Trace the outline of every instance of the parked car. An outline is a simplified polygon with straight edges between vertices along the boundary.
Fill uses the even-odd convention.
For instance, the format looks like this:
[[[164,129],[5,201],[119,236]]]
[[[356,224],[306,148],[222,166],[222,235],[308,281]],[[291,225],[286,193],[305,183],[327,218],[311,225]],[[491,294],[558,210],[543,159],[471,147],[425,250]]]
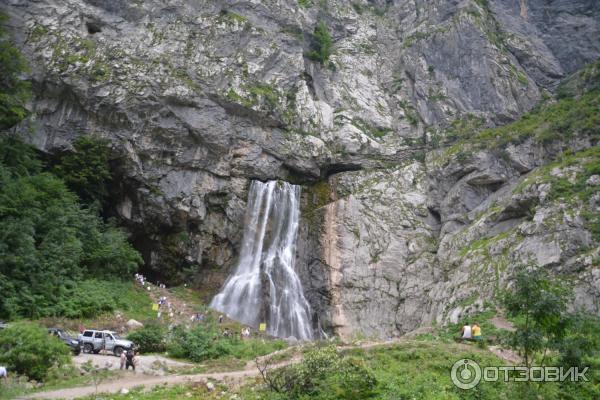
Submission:
[[[115,356],[120,356],[123,351],[127,351],[131,349],[135,349],[135,344],[131,341],[122,338],[113,331],[105,331],[89,329],[91,330],[86,330],[81,334],[78,335],[78,340],[82,345],[83,353],[92,353],[97,354],[104,349],[112,351]]]
[[[62,341],[68,346],[69,346],[75,355],[79,355],[81,352],[81,345],[79,341],[74,339],[68,334],[62,330],[57,328],[48,328],[48,332],[52,335],[58,337]]]

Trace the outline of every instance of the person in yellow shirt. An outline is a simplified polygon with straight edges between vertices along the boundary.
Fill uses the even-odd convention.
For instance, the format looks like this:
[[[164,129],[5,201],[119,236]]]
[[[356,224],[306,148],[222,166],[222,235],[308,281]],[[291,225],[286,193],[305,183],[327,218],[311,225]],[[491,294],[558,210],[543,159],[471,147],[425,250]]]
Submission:
[[[472,336],[474,340],[482,340],[481,332],[481,328],[479,324],[478,323],[474,323],[472,327]]]

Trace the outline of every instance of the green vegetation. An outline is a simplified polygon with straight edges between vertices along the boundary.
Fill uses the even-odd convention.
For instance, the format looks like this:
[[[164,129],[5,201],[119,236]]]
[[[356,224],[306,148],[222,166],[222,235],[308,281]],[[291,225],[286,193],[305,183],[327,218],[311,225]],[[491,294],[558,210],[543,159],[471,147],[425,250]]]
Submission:
[[[141,262],[141,257],[127,242],[125,234],[111,223],[104,222],[97,214],[97,206],[87,208],[82,206],[77,195],[67,188],[77,192],[86,203],[101,203],[107,192],[106,185],[111,176],[108,164],[109,150],[106,142],[92,137],[81,137],[74,142],[74,152],[60,155],[51,173],[44,166],[35,149],[14,136],[6,135],[0,138],[0,290],[2,297],[0,304],[0,319],[54,317],[85,318],[128,306],[121,301],[125,287],[117,280],[129,277]],[[9,43],[3,26],[0,33],[0,130],[13,126],[26,116],[24,105],[30,87],[19,78],[26,68],[21,54]],[[95,52],[95,43],[89,40],[81,40],[77,46],[89,53]],[[6,17],[0,15],[0,23],[4,24]]]
[[[381,138],[388,134],[393,129],[385,127],[379,127],[370,125],[366,122],[360,118],[357,117],[352,120],[352,124],[369,136],[375,138]]]
[[[226,98],[231,101],[239,104],[245,107],[250,108],[256,105],[264,104],[265,105],[272,109],[276,108],[279,102],[279,94],[275,88],[267,84],[260,83],[256,83],[251,85],[244,85],[241,89],[247,94],[243,95],[238,94],[232,87],[226,94]]]
[[[568,306],[573,296],[573,290],[557,278],[551,277],[545,269],[521,266],[517,269],[512,289],[506,292],[503,297],[502,302],[509,316],[517,319],[516,331],[511,334],[509,343],[523,355],[526,367],[534,365],[536,354],[541,356],[540,365],[544,365],[548,354],[554,354],[564,367],[582,366],[586,357],[596,354],[600,351],[600,335],[598,331],[600,321],[595,317],[585,318],[581,315],[568,312]],[[574,340],[565,340],[568,336],[572,336]]]
[[[364,4],[356,2],[353,2],[352,5],[353,9],[360,15],[364,14],[366,12],[370,12],[377,16],[384,16],[387,10],[387,6],[381,8],[375,5],[371,4],[364,5]]]
[[[12,372],[28,376],[31,379],[39,380],[40,381],[46,379],[51,368],[56,366],[59,367],[70,364],[70,349],[61,341],[57,338],[48,334],[45,328],[31,323],[20,322],[12,324],[7,328],[0,331],[0,365],[4,365]]]
[[[164,339],[166,334],[166,331],[163,326],[157,323],[151,323],[129,334],[127,338],[137,344],[142,353],[157,352],[164,352],[166,348],[166,344]]]
[[[269,371],[267,367],[261,368],[262,375],[271,392],[276,393],[278,399],[365,399],[373,396],[377,381],[373,374],[359,358],[345,357],[338,353],[334,345],[325,347],[313,349],[304,354],[302,361],[297,364]]]
[[[600,220],[597,211],[589,207],[590,200],[597,190],[594,186],[587,184],[588,179],[594,175],[600,175],[600,146],[595,146],[576,153],[566,152],[557,160],[533,172],[513,190],[518,193],[522,191],[531,184],[550,183],[550,189],[548,198],[553,201],[560,201],[571,205],[580,204],[583,208],[582,215],[586,221],[586,225],[592,234],[595,241],[600,241]],[[563,170],[563,174],[554,174],[553,171]],[[567,171],[573,169],[572,173]]]
[[[244,360],[248,360],[285,348],[285,342],[278,340],[269,340],[255,339],[239,340],[239,333],[232,332],[231,337],[225,337],[220,330],[211,317],[207,315],[207,320],[203,323],[188,329],[182,326],[176,326],[168,333],[167,350],[169,355],[179,358],[188,359],[195,362],[199,362],[211,359],[230,357]]]
[[[219,17],[219,20],[228,23],[236,23],[242,25],[246,24],[249,20],[247,18],[241,15],[231,11],[227,10],[221,10]]]
[[[522,355],[526,366],[536,366],[557,365],[565,368],[590,366],[600,364],[600,319],[588,313],[571,312],[568,308],[573,296],[573,290],[557,277],[551,277],[545,269],[521,266],[517,270],[512,288],[504,294],[502,301],[508,315],[516,319],[516,329],[510,336],[508,343]],[[580,399],[600,397],[600,373],[592,367],[591,380],[597,384],[565,381],[561,383],[558,398]],[[530,392],[535,392],[529,387]]]
[[[21,75],[28,70],[24,59],[21,54],[10,42],[5,27],[7,16],[0,12],[0,131],[10,128],[15,125],[28,115],[25,104],[30,95],[30,84],[26,81],[22,79]]]
[[[57,157],[57,161],[52,171],[53,173],[64,181],[70,190],[74,191],[86,203],[90,204],[96,201],[102,204],[106,197],[108,192],[107,187],[111,177],[111,173],[109,165],[110,152],[109,143],[106,139],[99,138],[94,136],[79,136],[73,143],[73,151],[62,154]]]
[[[543,104],[513,123],[500,127],[478,131],[469,129],[468,125],[449,137],[458,139],[458,143],[450,147],[446,152],[462,152],[475,149],[494,149],[503,148],[510,144],[519,144],[530,138],[539,143],[548,143],[559,140],[566,140],[580,136],[592,136],[597,133],[600,128],[600,91],[591,91],[578,98],[564,98],[555,103]]]
[[[330,348],[320,349],[309,352],[310,362],[304,361],[296,367],[289,367],[271,372],[271,377],[267,376],[267,389],[261,389],[256,386],[248,386],[242,389],[241,394],[244,399],[344,399],[442,399],[446,400],[471,399],[526,398],[522,393],[527,393],[526,385],[514,382],[482,382],[473,390],[462,390],[452,384],[450,372],[453,364],[461,359],[470,359],[476,361],[482,368],[486,366],[502,365],[506,363],[490,353],[475,346],[451,343],[441,343],[422,341],[407,341],[393,346],[382,346],[367,350],[355,349],[339,352]],[[559,398],[553,395],[558,386],[549,382],[546,387],[534,388],[534,395],[529,398]],[[268,383],[269,378],[273,380],[275,385],[289,382],[289,386],[278,392]],[[301,373],[308,368],[308,378]]]
[[[313,1],[311,0],[298,0],[298,5],[303,8],[308,8],[312,6],[313,5]]]
[[[92,209],[83,208],[79,203],[76,195],[69,191],[63,181],[51,173],[43,171],[41,162],[33,149],[16,138],[6,137],[0,141],[0,290],[3,294],[0,310],[0,318],[12,319],[19,317],[39,318],[45,316],[89,316],[112,309],[111,297],[105,295],[110,283],[102,285],[91,280],[128,278],[141,262],[141,257],[127,242],[125,234],[113,225],[105,223]],[[90,303],[91,296],[101,303]]]
[[[315,26],[312,38],[311,45],[311,49],[307,56],[314,61],[317,61],[324,65],[328,65],[329,59],[333,51],[333,47],[332,38],[326,25],[325,22],[321,21]]]
[[[556,91],[558,99],[578,96],[590,91],[600,91],[600,61],[596,61],[595,63],[590,64],[562,82]]]

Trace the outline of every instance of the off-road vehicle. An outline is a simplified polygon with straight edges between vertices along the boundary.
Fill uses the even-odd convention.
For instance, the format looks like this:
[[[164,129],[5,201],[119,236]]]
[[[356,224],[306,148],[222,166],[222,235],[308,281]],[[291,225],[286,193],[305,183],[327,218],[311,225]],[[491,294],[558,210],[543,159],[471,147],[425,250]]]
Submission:
[[[115,356],[119,356],[123,351],[127,351],[131,349],[135,349],[135,344],[131,341],[122,338],[113,331],[89,329],[78,335],[78,340],[82,345],[83,353],[91,353],[98,354],[102,349],[112,351]]]
[[[79,355],[81,352],[81,346],[79,341],[74,339],[68,334],[62,330],[57,328],[48,328],[48,332],[52,335],[58,337],[62,341],[68,346],[69,346],[75,355]]]

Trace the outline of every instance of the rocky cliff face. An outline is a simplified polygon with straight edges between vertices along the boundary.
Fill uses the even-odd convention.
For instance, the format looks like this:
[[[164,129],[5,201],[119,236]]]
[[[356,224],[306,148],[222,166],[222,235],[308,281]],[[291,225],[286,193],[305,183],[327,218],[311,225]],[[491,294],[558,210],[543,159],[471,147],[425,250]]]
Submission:
[[[69,148],[72,139],[81,134],[96,134],[111,139],[119,184],[114,187],[115,214],[129,227],[134,243],[143,253],[148,271],[161,278],[177,281],[182,270],[193,271],[199,285],[213,291],[222,283],[237,256],[249,180],[283,179],[305,184],[305,206],[299,260],[316,321],[327,331],[349,336],[356,334],[389,336],[485,307],[495,289],[504,284],[512,266],[530,260],[577,278],[578,303],[599,313],[598,244],[581,213],[598,213],[597,195],[584,204],[566,204],[548,196],[551,178],[576,180],[585,175],[587,164],[555,165],[554,176],[542,168],[566,148],[580,150],[597,145],[597,137],[588,132],[542,144],[532,139],[501,147],[502,151],[478,148],[465,153],[448,147],[464,132],[510,123],[552,94],[562,79],[600,57],[600,6],[593,0],[560,1],[526,0],[268,1],[160,0],[9,0],[7,6],[16,40],[30,61],[35,95],[31,105],[34,117],[19,130],[41,149],[51,153]],[[322,20],[331,32],[335,50],[326,66],[308,58],[314,28]]]

